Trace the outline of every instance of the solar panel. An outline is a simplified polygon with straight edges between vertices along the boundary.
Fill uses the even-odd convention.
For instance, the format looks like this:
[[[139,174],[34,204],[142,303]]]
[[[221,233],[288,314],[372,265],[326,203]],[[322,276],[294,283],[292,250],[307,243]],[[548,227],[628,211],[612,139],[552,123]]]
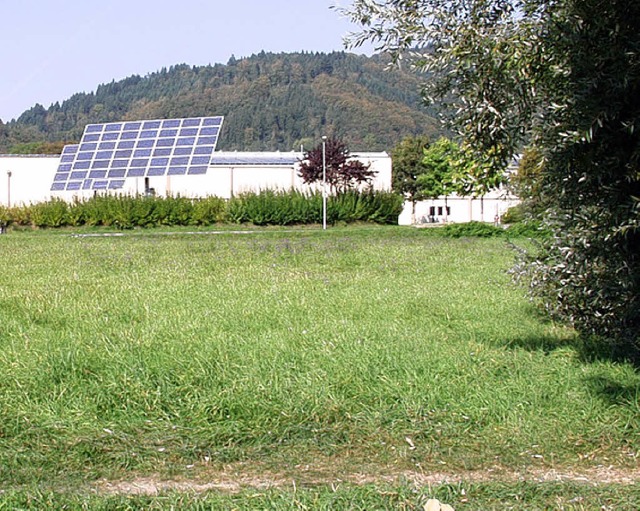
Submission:
[[[205,174],[216,144],[223,121],[223,116],[176,119],[129,121],[87,125],[79,144],[68,145],[63,148],[61,159],[50,191],[89,189],[108,190],[123,188],[127,178],[132,178],[152,176]]]

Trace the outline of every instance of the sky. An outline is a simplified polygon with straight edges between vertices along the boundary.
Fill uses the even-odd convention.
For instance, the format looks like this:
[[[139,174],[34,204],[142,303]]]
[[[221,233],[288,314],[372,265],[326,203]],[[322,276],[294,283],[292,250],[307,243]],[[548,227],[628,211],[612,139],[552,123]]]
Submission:
[[[325,52],[344,50],[343,37],[358,28],[330,7],[347,7],[351,0],[0,0],[0,119],[6,123],[37,103],[47,108],[57,101],[61,103],[75,93],[95,91],[98,85],[137,74],[142,76],[175,64],[203,65],[227,62],[233,54],[237,59],[261,52],[291,52],[302,51]],[[371,48],[364,47],[353,52],[371,54]]]

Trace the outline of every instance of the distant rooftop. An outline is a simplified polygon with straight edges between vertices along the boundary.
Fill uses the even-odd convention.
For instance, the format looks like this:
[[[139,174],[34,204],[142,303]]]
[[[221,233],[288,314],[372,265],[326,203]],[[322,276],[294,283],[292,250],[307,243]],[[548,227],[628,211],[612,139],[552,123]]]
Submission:
[[[278,152],[226,152],[222,151],[212,153],[210,165],[215,166],[277,166],[294,167],[302,158],[304,154],[297,152],[284,153]]]
[[[0,154],[0,157],[7,158],[60,158],[60,154],[12,154],[6,153],[8,154]]]

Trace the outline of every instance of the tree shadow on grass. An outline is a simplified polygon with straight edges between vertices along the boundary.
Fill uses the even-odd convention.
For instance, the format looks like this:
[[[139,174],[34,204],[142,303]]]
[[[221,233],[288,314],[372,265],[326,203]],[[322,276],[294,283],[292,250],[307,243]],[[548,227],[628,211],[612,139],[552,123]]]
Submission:
[[[570,337],[542,336],[534,336],[516,339],[512,339],[505,341],[504,345],[509,348],[516,349],[522,349],[532,352],[543,352],[547,355],[559,349],[572,349],[577,355],[579,360],[584,363],[610,362],[630,364],[637,372],[640,368],[640,358],[625,346],[614,342],[577,336]]]
[[[576,341],[572,338],[562,338],[550,335],[548,336],[533,336],[508,340],[503,344],[510,349],[523,349],[530,352],[541,352],[547,355],[561,348],[565,348],[576,349]]]
[[[636,371],[640,370],[640,348],[612,340],[591,336],[575,334],[567,334],[563,335],[553,335],[533,336],[517,339],[509,339],[504,342],[505,346],[516,349],[522,349],[532,352],[543,352],[547,355],[558,349],[571,349],[575,351],[580,361],[584,363],[592,363],[608,361],[617,363],[630,364]],[[528,314],[533,315],[542,325],[551,325],[555,323],[544,311],[532,304],[528,304],[526,310]]]
[[[576,338],[577,350],[580,356],[580,360],[585,363],[608,362],[613,362],[623,364],[628,364],[634,368],[637,373],[640,368],[640,354],[637,349],[623,343],[591,336],[580,336]]]
[[[587,339],[577,336],[564,338],[552,336],[537,336],[506,341],[504,347],[515,350],[521,349],[531,352],[543,353],[549,355],[557,350],[563,349],[575,353],[576,360],[585,365],[595,364],[601,362],[613,362],[614,364],[625,365],[632,368],[635,377],[630,377],[628,372],[621,383],[614,376],[602,375],[585,375],[583,379],[585,388],[593,395],[612,406],[633,407],[640,408],[640,364],[638,359],[629,355],[629,350],[621,346],[601,340]]]
[[[628,405],[638,406],[638,400],[640,397],[640,384],[623,384],[610,378],[602,376],[593,376],[585,379],[586,386],[593,394],[598,396],[611,405],[620,406],[630,406]]]

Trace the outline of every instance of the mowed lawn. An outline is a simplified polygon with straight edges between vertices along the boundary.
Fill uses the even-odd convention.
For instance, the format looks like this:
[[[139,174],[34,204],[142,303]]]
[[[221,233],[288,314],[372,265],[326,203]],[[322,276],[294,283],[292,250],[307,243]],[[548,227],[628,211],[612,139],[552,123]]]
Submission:
[[[0,236],[0,490],[38,484],[71,486],[104,478],[118,481],[140,476],[197,478],[232,463],[293,478],[300,466],[318,463],[323,472],[407,470],[452,473],[493,470],[504,473],[533,469],[584,470],[602,465],[631,470],[636,466],[640,441],[638,393],[640,378],[631,365],[587,356],[572,331],[546,320],[526,300],[523,290],[513,286],[507,273],[515,254],[505,239],[443,238],[434,231],[392,227],[346,227],[327,230],[261,230],[246,234],[169,234],[158,231],[132,231],[118,237],[75,237],[64,231],[14,232]]]

